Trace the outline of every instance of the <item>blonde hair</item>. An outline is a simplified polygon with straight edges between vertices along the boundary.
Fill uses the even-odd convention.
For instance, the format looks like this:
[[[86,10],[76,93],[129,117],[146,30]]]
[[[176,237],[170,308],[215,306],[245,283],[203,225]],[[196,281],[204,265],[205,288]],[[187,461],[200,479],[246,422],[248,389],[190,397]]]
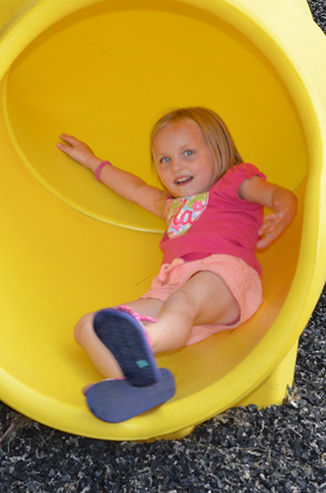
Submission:
[[[154,141],[156,136],[160,130],[169,124],[180,122],[185,122],[196,125],[200,130],[204,139],[212,154],[217,172],[218,179],[230,168],[234,165],[239,164],[243,161],[240,154],[237,149],[232,137],[227,127],[221,118],[213,111],[203,107],[189,107],[176,109],[168,113],[159,119],[157,123],[153,127],[150,138],[150,144],[151,158],[153,169],[158,173],[155,157],[154,148]]]

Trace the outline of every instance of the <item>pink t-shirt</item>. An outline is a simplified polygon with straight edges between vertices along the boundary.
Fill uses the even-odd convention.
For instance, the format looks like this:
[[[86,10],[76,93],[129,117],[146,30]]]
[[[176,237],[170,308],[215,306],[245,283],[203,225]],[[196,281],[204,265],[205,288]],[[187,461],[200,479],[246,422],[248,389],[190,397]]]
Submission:
[[[192,261],[207,257],[213,254],[226,254],[240,257],[261,274],[262,269],[255,256],[256,246],[258,239],[258,231],[263,223],[263,216],[264,210],[263,206],[239,198],[238,189],[243,181],[257,175],[265,180],[267,178],[252,164],[242,163],[230,169],[206,192],[195,196],[178,198],[166,198],[166,230],[160,244],[164,256],[163,263],[170,263],[176,258],[182,258],[186,261]]]

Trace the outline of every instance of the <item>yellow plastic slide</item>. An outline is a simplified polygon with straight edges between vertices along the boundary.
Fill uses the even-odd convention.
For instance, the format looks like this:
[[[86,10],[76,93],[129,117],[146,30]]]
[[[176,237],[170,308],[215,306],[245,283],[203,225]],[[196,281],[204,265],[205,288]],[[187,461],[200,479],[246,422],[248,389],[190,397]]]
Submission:
[[[0,189],[0,398],[11,407],[41,423],[74,434],[111,440],[143,440],[153,438],[186,436],[194,426],[232,406],[253,403],[262,406],[283,402],[287,385],[292,385],[297,343],[324,286],[326,267],[326,155],[326,38],[313,21],[304,0],[50,0],[0,0],[0,72],[1,90],[0,133],[1,172]],[[158,356],[158,364],[173,371],[177,385],[176,397],[162,406],[121,424],[108,424],[96,419],[87,409],[81,388],[101,378],[72,337],[73,326],[83,313],[135,299],[147,290],[160,265],[159,240],[164,228],[162,222],[110,192],[87,171],[56,148],[60,133],[68,132],[89,143],[97,155],[156,184],[150,168],[148,142],[151,126],[163,113],[177,106],[204,105],[217,111],[227,123],[244,159],[257,165],[271,181],[294,190],[299,199],[299,211],[294,223],[279,241],[258,256],[262,264],[265,301],[259,312],[241,328],[216,335],[197,345]]]

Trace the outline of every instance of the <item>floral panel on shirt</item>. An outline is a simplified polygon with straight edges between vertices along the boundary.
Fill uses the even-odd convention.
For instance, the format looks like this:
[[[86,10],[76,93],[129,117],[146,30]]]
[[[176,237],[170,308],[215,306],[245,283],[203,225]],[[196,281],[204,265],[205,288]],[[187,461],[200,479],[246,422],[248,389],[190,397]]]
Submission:
[[[205,192],[194,196],[171,199],[167,199],[166,204],[166,209],[167,215],[166,222],[167,228],[166,230],[169,238],[174,238],[180,236],[186,232],[191,226],[201,215],[203,213],[207,206],[209,196],[209,192]]]

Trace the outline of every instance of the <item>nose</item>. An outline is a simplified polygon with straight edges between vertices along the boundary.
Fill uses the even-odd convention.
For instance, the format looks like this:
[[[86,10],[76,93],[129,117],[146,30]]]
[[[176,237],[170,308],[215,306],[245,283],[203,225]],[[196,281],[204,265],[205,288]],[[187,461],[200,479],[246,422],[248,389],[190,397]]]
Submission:
[[[185,166],[183,160],[179,157],[177,157],[173,159],[171,165],[173,171],[176,172],[181,170],[185,168]]]

